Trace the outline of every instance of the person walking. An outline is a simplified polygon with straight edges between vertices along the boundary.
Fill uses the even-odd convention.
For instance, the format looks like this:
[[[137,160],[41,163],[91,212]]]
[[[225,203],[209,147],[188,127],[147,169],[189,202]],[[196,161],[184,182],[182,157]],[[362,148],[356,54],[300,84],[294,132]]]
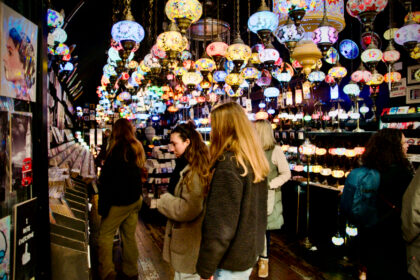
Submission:
[[[174,280],[195,279],[199,280],[200,276],[196,272],[196,267],[201,239],[201,231],[204,214],[204,200],[207,189],[209,178],[209,154],[208,149],[202,139],[201,134],[196,131],[193,122],[178,125],[172,132],[170,138],[170,151],[174,152],[177,159],[183,159],[176,164],[187,163],[175,168],[176,176],[171,177],[171,184],[175,186],[173,190],[162,195],[157,201],[157,210],[168,218],[166,226],[163,251],[163,259],[171,264],[175,272]]]
[[[235,279],[248,279],[255,264],[264,247],[264,237],[267,225],[267,176],[269,172],[269,165],[254,128],[241,106],[233,101],[215,106],[211,112],[210,155],[210,164],[213,174],[206,202],[206,210],[203,223],[200,251],[196,268],[202,279],[208,279],[214,275],[214,280]]]
[[[414,177],[403,196],[401,217],[402,219],[402,227],[403,237],[406,242],[406,251],[408,267],[408,272],[412,280],[416,279],[420,279],[420,168],[418,168]]]
[[[256,131],[260,138],[262,146],[269,164],[270,170],[267,177],[268,181],[267,220],[267,227],[264,250],[260,256],[258,263],[258,277],[265,278],[269,276],[269,267],[268,262],[270,239],[270,231],[280,229],[284,223],[283,216],[283,212],[281,186],[291,178],[291,174],[287,160],[280,146],[276,145],[271,123],[266,120],[257,120],[255,123]]]
[[[145,155],[143,147],[135,137],[133,127],[129,121],[125,119],[118,119],[114,125],[108,147],[105,162],[99,180],[99,194],[98,211],[102,218],[99,234],[98,241],[99,274],[101,279],[112,280],[116,279],[117,275],[112,257],[113,243],[115,232],[119,229],[123,246],[122,247],[122,266],[121,279],[137,279],[138,275],[138,268],[137,266],[138,254],[137,244],[135,238],[135,231],[138,220],[138,211],[140,210],[142,201],[141,197],[142,189],[142,169],[145,163]]]

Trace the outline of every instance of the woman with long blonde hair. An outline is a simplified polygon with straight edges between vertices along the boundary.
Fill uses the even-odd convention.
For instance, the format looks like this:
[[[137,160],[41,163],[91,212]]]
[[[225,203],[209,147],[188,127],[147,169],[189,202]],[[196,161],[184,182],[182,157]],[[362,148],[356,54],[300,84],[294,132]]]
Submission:
[[[269,271],[268,261],[270,240],[270,231],[280,229],[284,223],[283,214],[281,186],[291,178],[291,174],[287,160],[280,146],[276,144],[271,123],[266,120],[256,120],[255,125],[256,131],[260,138],[262,147],[270,166],[270,171],[267,177],[269,182],[267,186],[268,190],[267,211],[267,225],[266,240],[264,250],[259,259],[258,264],[258,277],[263,278],[268,277]]]
[[[197,267],[197,271],[203,279],[209,279],[213,274],[216,279],[248,279],[253,267],[263,250],[264,244],[264,237],[267,224],[267,182],[266,177],[269,171],[269,165],[262,149],[257,135],[243,108],[235,102],[229,102],[214,107],[211,113],[211,136],[210,155],[213,174],[207,199],[206,211],[203,223],[201,244]]]
[[[134,128],[128,120],[124,119],[119,119],[114,124],[110,140],[108,144],[106,159],[99,180],[99,200],[98,211],[102,218],[99,234],[98,243],[99,273],[101,279],[111,280],[116,279],[117,275],[113,262],[112,253],[113,243],[115,232],[119,229],[123,245],[122,250],[122,276],[126,279],[137,279],[138,275],[137,261],[138,255],[137,244],[135,238],[135,231],[138,220],[138,213],[141,207],[142,179],[142,169],[145,163],[145,153],[142,145],[136,138],[134,134]]]
[[[204,201],[209,179],[209,154],[208,149],[203,140],[200,133],[196,131],[193,123],[187,123],[178,125],[172,132],[170,138],[170,150],[173,151],[177,159],[176,163],[177,165],[170,180],[170,184],[174,187],[169,192],[164,194],[158,199],[157,206],[158,211],[168,218],[166,226],[163,253],[164,260],[170,263],[175,271],[175,280],[190,279],[200,280],[200,276],[196,272],[196,264],[200,247],[202,223],[204,214]]]

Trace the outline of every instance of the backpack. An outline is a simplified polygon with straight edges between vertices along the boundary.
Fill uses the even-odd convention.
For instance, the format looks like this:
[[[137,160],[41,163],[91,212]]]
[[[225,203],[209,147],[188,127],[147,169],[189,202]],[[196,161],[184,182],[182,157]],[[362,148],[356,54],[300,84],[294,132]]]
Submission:
[[[346,180],[341,199],[340,206],[343,213],[347,216],[348,220],[357,226],[370,227],[376,225],[378,221],[377,202],[379,183],[380,185],[380,173],[376,170],[363,167],[352,170]]]

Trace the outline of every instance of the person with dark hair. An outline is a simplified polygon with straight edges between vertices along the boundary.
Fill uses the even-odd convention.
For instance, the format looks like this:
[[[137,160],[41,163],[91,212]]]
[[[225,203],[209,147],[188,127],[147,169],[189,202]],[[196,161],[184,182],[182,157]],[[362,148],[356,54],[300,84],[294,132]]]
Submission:
[[[367,227],[359,226],[362,263],[367,266],[367,279],[372,280],[378,279],[383,280],[407,279],[407,272],[405,250],[405,246],[401,230],[401,215],[402,197],[410,182],[413,176],[413,169],[406,155],[408,147],[403,134],[400,130],[384,128],[375,133],[368,141],[365,152],[362,156],[362,163],[364,167],[378,171],[380,175],[379,186],[377,190],[376,204],[377,212],[377,221],[374,225]]]
[[[170,138],[170,150],[174,152],[176,157],[183,160],[178,162],[174,172],[177,175],[171,177],[170,182],[173,187],[170,192],[163,194],[157,202],[157,210],[168,218],[165,234],[163,253],[164,260],[170,263],[175,271],[174,280],[189,279],[195,279],[199,280],[200,276],[196,272],[196,267],[201,239],[201,230],[204,213],[204,200],[207,189],[209,178],[209,154],[208,149],[199,133],[195,129],[194,123],[187,123],[178,125],[172,132]]]
[[[141,207],[142,179],[142,172],[145,162],[145,153],[143,147],[135,137],[133,127],[129,121],[125,119],[120,119],[115,122],[109,142],[105,162],[99,180],[99,198],[98,211],[102,218],[98,240],[99,275],[101,279],[112,280],[116,279],[117,274],[113,263],[112,254],[114,236],[118,228],[119,229],[123,246],[122,247],[122,276],[128,279],[137,279],[138,275],[138,268],[137,266],[138,254],[137,244],[135,238],[135,231],[138,220],[138,213]]]
[[[12,82],[16,94],[15,98],[31,101],[31,89],[35,81],[35,76],[36,68],[34,59],[35,57],[35,53],[34,48],[28,36],[22,32],[19,33],[14,27],[9,30],[9,36],[5,46],[7,50],[3,57],[5,74],[6,80]]]

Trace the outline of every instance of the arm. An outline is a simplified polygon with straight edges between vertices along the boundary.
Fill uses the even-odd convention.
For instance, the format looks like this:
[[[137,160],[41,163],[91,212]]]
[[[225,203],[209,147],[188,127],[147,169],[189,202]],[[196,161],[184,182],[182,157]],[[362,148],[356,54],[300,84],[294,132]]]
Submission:
[[[204,199],[203,192],[203,188],[199,180],[199,176],[195,174],[190,187],[191,191],[188,190],[186,185],[182,183],[181,197],[176,197],[169,193],[163,194],[157,202],[157,207],[158,211],[170,219],[179,222],[185,222],[192,221],[202,213],[203,209]]]
[[[285,183],[291,178],[291,174],[287,160],[283,152],[279,146],[276,146],[273,152],[271,161],[277,166],[278,172],[279,175],[273,179],[269,182],[270,189],[276,189],[280,187]]]
[[[403,197],[402,208],[402,216],[401,214],[402,222],[402,226],[403,236],[406,241],[410,243],[416,239],[420,234],[420,171],[417,170],[416,174],[406,191]]]
[[[235,236],[239,219],[243,189],[243,181],[237,168],[235,163],[228,159],[219,162],[215,170],[207,202],[205,218],[203,222],[201,246],[198,260],[196,268],[199,275],[205,279],[210,278],[217,268],[222,258],[225,254],[229,246],[231,241]]]

